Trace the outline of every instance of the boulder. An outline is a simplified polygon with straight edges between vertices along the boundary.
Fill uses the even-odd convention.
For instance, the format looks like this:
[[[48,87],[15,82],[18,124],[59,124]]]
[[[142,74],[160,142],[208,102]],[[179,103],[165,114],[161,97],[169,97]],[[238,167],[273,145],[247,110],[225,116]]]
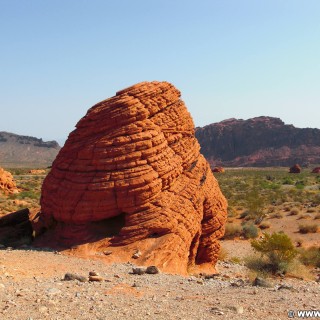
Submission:
[[[15,182],[11,173],[7,171],[0,167],[0,193],[2,190],[2,192],[7,194],[10,193],[17,193],[18,191]]]
[[[41,210],[37,230],[47,230],[38,236],[34,244],[62,248],[69,248],[86,244],[91,251],[98,250],[103,251],[112,249],[112,255],[107,256],[123,261],[132,261],[134,252],[141,251],[136,260],[140,265],[154,265],[164,271],[185,274],[189,268],[204,267],[214,270],[214,266],[217,260],[220,246],[218,239],[223,237],[227,211],[227,203],[212,172],[208,163],[199,151],[200,147],[195,135],[194,123],[184,103],[180,98],[180,93],[171,83],[154,81],[140,83],[116,93],[116,95],[93,106],[77,124],[75,130],[71,132],[64,146],[60,151],[43,183],[41,201]]]
[[[301,168],[299,164],[297,164],[293,165],[291,168],[290,166],[289,173],[299,173],[301,172]]]

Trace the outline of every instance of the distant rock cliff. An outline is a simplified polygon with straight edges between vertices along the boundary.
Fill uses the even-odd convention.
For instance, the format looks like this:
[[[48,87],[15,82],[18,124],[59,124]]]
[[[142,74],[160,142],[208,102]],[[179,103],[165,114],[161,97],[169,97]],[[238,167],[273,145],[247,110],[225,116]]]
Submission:
[[[212,166],[222,165],[225,166],[290,166],[296,162],[304,166],[312,164],[320,163],[320,129],[302,128],[304,129],[297,128],[292,125],[286,125],[281,119],[270,117],[258,117],[246,120],[229,119],[202,127],[196,129],[196,136],[201,146],[201,152],[205,156]]]
[[[59,144],[55,141],[51,141],[45,142],[41,139],[33,137],[27,136],[23,136],[15,134],[1,131],[0,134],[0,165],[6,167],[19,167],[26,166],[24,167],[32,166],[43,167],[50,166],[58,153],[60,149]]]

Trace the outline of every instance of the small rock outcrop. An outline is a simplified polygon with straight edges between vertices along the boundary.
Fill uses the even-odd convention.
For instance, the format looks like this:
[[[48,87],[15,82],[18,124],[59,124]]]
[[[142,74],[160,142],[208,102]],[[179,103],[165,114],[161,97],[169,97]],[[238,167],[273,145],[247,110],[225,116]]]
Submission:
[[[319,174],[320,172],[320,167],[317,167],[313,169],[312,172],[313,173]]]
[[[293,166],[289,168],[289,173],[300,173],[301,171],[301,166],[298,164],[297,164],[293,165]]]
[[[16,183],[14,182],[12,174],[9,172],[0,167],[0,192],[7,193],[5,194],[12,193],[17,193],[18,191],[17,186],[16,188]]]
[[[112,257],[119,255],[119,260],[130,261],[134,253],[139,251],[140,255],[133,260],[142,265],[154,265],[166,272],[186,273],[188,268],[199,266],[215,267],[220,247],[218,239],[223,236],[227,204],[205,158],[199,153],[200,147],[194,135],[194,123],[180,96],[180,92],[168,82],[143,82],[118,92],[115,96],[94,105],[78,123],[53,163],[52,169],[45,179],[42,188],[40,222],[44,232],[36,241],[39,245],[58,245],[62,247],[69,247],[86,243],[95,243],[95,248],[99,247],[102,253],[108,248],[112,247]]]

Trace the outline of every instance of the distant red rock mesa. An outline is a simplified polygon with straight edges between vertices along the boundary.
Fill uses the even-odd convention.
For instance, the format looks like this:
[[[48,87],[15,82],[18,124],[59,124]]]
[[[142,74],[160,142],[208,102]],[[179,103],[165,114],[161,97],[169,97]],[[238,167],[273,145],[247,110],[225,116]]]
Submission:
[[[155,265],[164,271],[184,274],[194,268],[201,267],[213,270],[218,257],[220,245],[218,239],[223,237],[227,211],[227,204],[205,158],[199,153],[200,147],[195,137],[193,121],[184,103],[180,98],[180,92],[168,82],[143,82],[118,92],[115,96],[94,105],[78,123],[53,163],[52,169],[43,182],[41,201],[41,211],[38,223],[43,225],[47,230],[35,241],[39,245],[54,245],[64,247],[70,247],[78,244],[91,243],[91,247],[100,252],[108,248],[119,261],[126,261],[135,258],[134,263],[144,265]]]
[[[196,128],[196,136],[201,146],[201,151],[212,166],[236,167],[243,166],[248,167],[253,166],[257,167],[276,166],[289,166],[294,163],[299,163],[303,166],[320,163],[320,129],[312,128],[297,128],[292,125],[285,124],[281,119],[270,117],[262,116],[246,120],[238,119],[230,119],[208,125],[203,127]]]
[[[320,173],[320,167],[317,167],[313,169],[312,172],[313,173],[318,173],[316,174]]]
[[[7,194],[12,193],[17,193],[18,191],[17,186],[16,188],[16,183],[14,182],[12,174],[9,172],[0,167],[0,193],[2,190],[2,192]]]
[[[291,168],[290,166],[289,173],[299,173],[301,172],[301,168],[299,164],[297,164],[293,165]]]

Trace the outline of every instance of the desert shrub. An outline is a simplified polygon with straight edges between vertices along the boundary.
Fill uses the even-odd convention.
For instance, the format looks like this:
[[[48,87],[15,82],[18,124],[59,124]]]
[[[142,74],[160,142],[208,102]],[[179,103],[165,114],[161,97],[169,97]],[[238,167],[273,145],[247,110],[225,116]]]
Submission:
[[[249,215],[249,211],[245,211],[240,214],[240,219],[244,219],[248,217]]]
[[[280,219],[283,218],[283,214],[280,212],[276,212],[272,214],[271,213],[270,218]]]
[[[298,208],[292,208],[289,214],[287,214],[291,216],[298,215],[300,211]]]
[[[237,257],[238,256],[234,256],[230,258],[229,261],[235,264],[241,264],[242,262],[241,258]]]
[[[294,185],[294,180],[290,177],[285,177],[284,179],[283,177],[282,184],[285,185]]]
[[[258,227],[261,229],[267,229],[271,227],[271,224],[269,222],[263,221],[265,222],[260,223]]]
[[[307,213],[315,213],[317,211],[316,208],[308,208],[307,211]]]
[[[295,183],[295,187],[300,190],[304,189],[305,185],[304,181],[300,181],[302,180],[298,181]]]
[[[311,215],[309,214],[300,214],[297,218],[297,220],[307,219],[311,218]]]
[[[242,232],[242,229],[240,225],[232,223],[227,223],[225,227],[225,233],[223,238],[226,239],[235,239],[233,238],[237,237],[241,236]]]
[[[320,247],[311,247],[307,249],[301,248],[299,250],[299,258],[301,262],[305,265],[309,266],[320,267]]]
[[[247,206],[250,216],[255,217],[257,217],[263,215],[263,211],[265,204],[265,200],[254,186],[254,189],[249,192],[246,196],[247,204]]]
[[[302,225],[299,225],[299,232],[303,234],[312,233],[316,233],[318,230],[318,224],[306,224]]]
[[[263,265],[259,266],[266,271],[274,273],[281,272],[285,273],[288,269],[290,264],[296,256],[297,252],[290,238],[285,234],[281,232],[277,233],[275,232],[271,234],[265,233],[261,239],[252,241],[251,244],[255,251],[261,253]]]
[[[247,239],[252,239],[257,237],[259,232],[259,229],[252,223],[245,223],[242,227],[242,235]]]
[[[218,255],[218,259],[222,261],[225,261],[226,260],[228,256],[228,252],[225,248],[221,247]]]

